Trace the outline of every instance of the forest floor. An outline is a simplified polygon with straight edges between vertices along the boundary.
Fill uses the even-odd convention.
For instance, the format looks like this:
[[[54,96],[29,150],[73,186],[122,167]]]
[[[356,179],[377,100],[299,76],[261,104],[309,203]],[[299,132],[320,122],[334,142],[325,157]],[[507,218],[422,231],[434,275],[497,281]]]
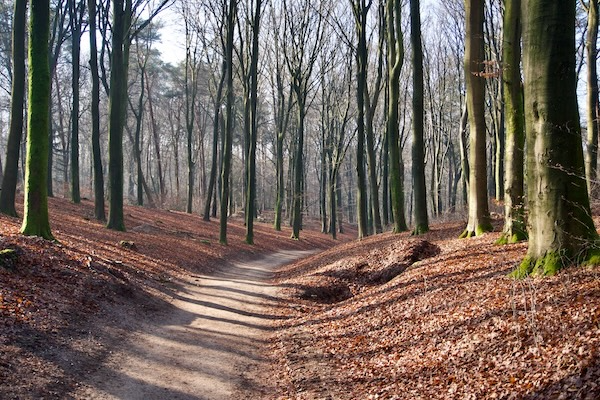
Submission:
[[[242,221],[234,218],[228,227],[228,246],[218,244],[219,221],[205,222],[201,217],[180,212],[134,207],[125,207],[126,232],[111,231],[93,219],[93,203],[86,200],[77,206],[64,199],[52,198],[50,202],[51,225],[57,242],[18,235],[21,219],[0,216],[0,249],[14,249],[18,257],[16,261],[7,260],[0,265],[0,399],[129,398],[152,398],[215,399],[249,384],[243,378],[245,371],[231,372],[241,358],[223,357],[226,353],[248,354],[244,361],[261,360],[260,352],[247,348],[247,341],[224,340],[211,334],[208,322],[214,325],[218,318],[239,321],[253,312],[250,307],[265,309],[263,305],[246,304],[246,311],[239,306],[247,291],[260,291],[260,284],[244,288],[244,282],[223,281],[224,275],[251,271],[268,283],[268,273],[249,267],[247,263],[284,250],[288,252],[277,256],[277,263],[267,262],[269,268],[290,259],[290,252],[323,249],[337,243],[328,236],[311,229],[304,230],[299,241],[290,240],[291,230],[274,231],[270,223],[255,224],[255,245],[244,243],[245,231]],[[205,357],[210,349],[220,347],[219,362],[224,368],[212,364],[208,373],[230,371],[233,382],[209,392],[215,382],[208,382],[206,397],[197,397],[184,387],[173,389],[173,385],[182,382],[173,379],[185,366],[178,369],[174,356],[152,351],[174,338],[160,336],[177,334],[177,324],[195,332],[195,343],[175,349],[193,358],[191,351],[200,351],[195,358]],[[153,363],[155,377],[128,375],[122,368],[135,366],[136,356],[150,366],[141,373],[149,374]],[[226,330],[233,338],[244,326],[242,321],[239,326],[228,324],[212,330]],[[148,390],[155,387],[156,393],[143,397],[134,393],[144,379]],[[222,279],[221,288],[207,288],[212,284],[207,279]],[[209,290],[201,300],[198,283]],[[356,236],[352,230],[341,238],[346,241]],[[173,370],[165,386],[164,370]],[[209,318],[209,312],[221,312],[224,316]],[[258,300],[269,299],[269,295],[256,295]],[[227,301],[238,301],[237,305],[226,307]],[[255,334],[247,329],[240,334]],[[148,342],[135,343],[144,337]]]
[[[206,222],[196,215],[134,207],[126,207],[126,232],[112,232],[94,220],[92,202],[73,205],[66,200],[51,199],[51,223],[58,243],[17,235],[20,219],[0,216],[0,249],[16,249],[17,261],[5,260],[0,267],[0,399],[44,398],[303,399],[443,399],[532,398],[600,399],[600,267],[567,269],[553,278],[514,280],[506,276],[526,253],[526,244],[496,246],[497,233],[464,240],[455,239],[464,227],[462,221],[437,224],[424,236],[382,234],[354,242],[355,232],[348,232],[337,242],[315,230],[304,230],[299,241],[289,240],[290,231],[275,232],[268,223],[257,223],[255,246],[244,244],[244,226],[235,219],[229,226],[229,246],[218,245],[218,221]],[[304,252],[322,250],[311,256]]]

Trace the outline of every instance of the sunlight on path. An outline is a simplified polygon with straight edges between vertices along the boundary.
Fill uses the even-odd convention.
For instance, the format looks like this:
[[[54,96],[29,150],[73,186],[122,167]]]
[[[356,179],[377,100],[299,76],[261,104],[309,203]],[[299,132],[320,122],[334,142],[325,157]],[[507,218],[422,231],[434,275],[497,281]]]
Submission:
[[[252,371],[257,371],[265,361],[260,355],[266,344],[265,340],[273,320],[281,317],[268,314],[268,306],[273,305],[277,288],[270,285],[268,280],[276,267],[311,253],[285,250],[254,261],[226,266],[210,276],[191,276],[188,281],[175,296],[173,308],[164,320],[142,325],[141,330],[130,337],[127,341],[90,380],[90,385],[77,395],[93,399],[207,399],[260,398],[262,386],[254,380]],[[247,393],[240,397],[240,391]]]

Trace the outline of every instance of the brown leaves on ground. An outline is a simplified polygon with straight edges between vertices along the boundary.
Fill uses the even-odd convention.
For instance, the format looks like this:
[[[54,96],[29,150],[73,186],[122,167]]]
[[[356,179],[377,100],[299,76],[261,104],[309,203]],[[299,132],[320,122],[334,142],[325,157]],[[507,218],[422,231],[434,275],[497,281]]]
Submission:
[[[290,240],[290,229],[277,233],[269,224],[255,224],[255,246],[244,244],[245,229],[240,221],[231,223],[228,229],[229,247],[218,243],[219,221],[205,222],[198,216],[180,212],[132,207],[125,207],[127,232],[117,232],[106,229],[103,224],[93,219],[93,203],[84,200],[80,206],[61,199],[50,199],[51,226],[58,243],[19,235],[20,219],[0,216],[0,250],[14,249],[18,260],[10,265],[0,266],[0,398],[64,398],[81,382],[85,382],[88,372],[98,368],[114,342],[120,340],[136,327],[134,321],[146,313],[161,313],[178,289],[178,279],[182,274],[205,273],[222,263],[280,249],[311,249],[331,246],[333,241],[325,235],[308,230],[303,231],[299,241]]]
[[[526,244],[495,246],[496,233],[470,239],[457,239],[463,224],[445,224],[418,238],[402,235],[386,234],[342,245],[290,266],[280,273],[279,280],[288,303],[288,319],[281,323],[273,344],[280,386],[279,398],[308,399],[514,399],[598,399],[600,395],[600,268],[570,268],[551,278],[514,280],[506,276],[524,256]],[[395,265],[400,274],[388,280],[384,271]],[[373,279],[378,273],[387,279]]]

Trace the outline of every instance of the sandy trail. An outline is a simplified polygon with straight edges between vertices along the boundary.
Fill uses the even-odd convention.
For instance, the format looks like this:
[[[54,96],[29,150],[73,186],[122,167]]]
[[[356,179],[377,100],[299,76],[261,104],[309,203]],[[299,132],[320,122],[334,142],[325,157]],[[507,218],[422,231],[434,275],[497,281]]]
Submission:
[[[86,385],[75,396],[79,398],[102,399],[212,399],[259,398],[267,389],[257,379],[265,360],[261,355],[266,345],[265,341],[273,319],[282,318],[268,313],[268,307],[277,300],[275,296],[277,288],[268,282],[274,268],[310,253],[297,251],[283,251],[263,257],[258,260],[226,266],[210,275],[192,275],[176,296],[171,311],[163,320],[146,322],[119,347],[93,376],[88,377]]]

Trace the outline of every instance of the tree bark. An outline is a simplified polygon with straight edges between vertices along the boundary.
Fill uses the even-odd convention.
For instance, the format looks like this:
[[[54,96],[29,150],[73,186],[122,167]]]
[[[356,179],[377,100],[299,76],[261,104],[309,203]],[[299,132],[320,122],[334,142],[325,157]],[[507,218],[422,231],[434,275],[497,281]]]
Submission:
[[[586,178],[589,192],[592,197],[596,194],[598,185],[597,178],[598,138],[599,131],[598,122],[600,111],[598,82],[597,65],[597,54],[598,20],[599,22],[598,9],[598,0],[590,0],[587,8],[588,20],[588,24],[586,42],[587,68],[587,143],[585,156],[586,168]]]
[[[366,107],[365,102],[365,98],[367,74],[367,44],[366,36],[368,7],[363,0],[358,0],[351,5],[353,5],[355,20],[355,26],[358,42],[356,52],[357,69],[356,73],[357,79],[357,137],[356,160],[357,184],[356,192],[357,194],[357,205],[358,239],[368,236],[367,213],[367,182],[365,170],[365,111]]]
[[[460,237],[469,237],[482,234],[493,229],[489,215],[487,191],[486,135],[485,116],[485,79],[482,74],[484,58],[483,24],[484,18],[484,2],[477,0],[466,0],[465,5],[466,21],[465,68],[467,92],[467,104],[470,133],[470,168],[469,191],[469,213],[467,227]]]
[[[387,121],[386,125],[388,140],[390,160],[390,189],[392,200],[392,210],[394,222],[393,232],[398,233],[407,230],[406,222],[404,212],[403,173],[403,168],[401,161],[398,120],[399,94],[399,83],[400,73],[404,58],[403,37],[401,29],[401,0],[387,0],[387,4],[388,64],[389,71],[388,84],[389,97]]]
[[[250,127],[248,148],[247,169],[247,184],[246,207],[245,213],[246,219],[246,241],[249,245],[254,243],[254,233],[253,229],[256,210],[256,154],[257,132],[257,125],[258,65],[259,37],[261,6],[261,0],[255,0],[255,4],[254,15],[252,21],[252,44],[249,74],[250,104]]]
[[[413,68],[413,97],[412,101],[413,109],[412,163],[412,176],[414,192],[414,218],[415,218],[413,234],[418,235],[429,231],[427,205],[427,199],[425,177],[424,127],[423,123],[424,109],[423,55],[421,39],[420,4],[419,0],[410,0],[410,6],[411,28],[411,43],[413,51],[413,56],[412,60]]]
[[[220,222],[220,244],[227,244],[227,223],[229,211],[230,191],[229,183],[231,167],[232,144],[234,123],[234,98],[233,75],[233,54],[235,21],[237,10],[237,0],[229,0],[227,19],[227,31],[225,61],[227,63],[226,82],[227,90],[226,113],[226,125],[224,135],[224,149],[222,157],[222,169],[221,178],[222,182],[221,193]]]
[[[5,166],[0,194],[0,212],[13,216],[18,216],[15,207],[16,188],[18,180],[18,171],[19,157],[23,128],[23,118],[25,87],[25,46],[26,26],[27,4],[27,0],[15,0],[14,5],[12,40],[12,57],[13,69],[11,93],[11,109],[10,122],[6,154]]]
[[[123,150],[122,146],[124,106],[126,87],[125,53],[124,49],[125,41],[126,12],[124,8],[124,0],[113,0],[114,11],[113,18],[112,51],[109,102],[109,180],[110,190],[108,228],[120,231],[125,231],[123,209]]]
[[[221,121],[221,107],[223,87],[224,87],[226,76],[227,65],[226,61],[223,61],[221,71],[221,77],[218,85],[217,92],[215,97],[214,106],[213,133],[211,168],[207,193],[204,210],[203,220],[208,221],[210,220],[211,208],[211,200],[213,197],[213,193],[217,191],[215,189],[218,172],[218,159],[219,129]],[[191,142],[188,140],[188,165],[190,165],[191,149]],[[188,203],[191,203],[191,193],[188,191]],[[190,134],[189,132],[190,126],[188,126],[188,139]],[[189,212],[191,212],[191,206],[189,206]],[[216,207],[216,200],[214,204]]]
[[[100,141],[100,113],[99,109],[100,95],[100,83],[98,65],[96,34],[96,0],[88,0],[90,51],[90,65],[92,80],[91,105],[92,131],[91,137],[92,141],[93,164],[94,184],[94,213],[97,220],[102,221],[106,219],[105,211],[104,192],[104,181]]]
[[[521,39],[521,13],[519,0],[505,0],[505,9],[503,35],[504,39],[503,50],[503,69],[502,76],[503,84],[506,143],[505,164],[505,194],[504,198],[505,214],[503,233],[498,244],[515,243],[526,239],[526,232],[524,202],[524,162],[525,122],[521,75],[520,69],[521,59],[520,43]]]
[[[71,201],[76,204],[81,202],[80,185],[79,146],[79,118],[80,102],[79,98],[80,64],[80,45],[83,16],[85,9],[85,1],[83,0],[76,2],[76,0],[71,0],[70,5],[70,14],[72,30],[72,35],[71,39],[72,45],[72,101],[71,124],[71,163]]]
[[[26,162],[24,212],[23,223],[21,229],[22,234],[30,236],[38,236],[48,239],[53,239],[49,222],[47,194],[48,164],[48,148],[50,85],[50,77],[48,41],[49,37],[50,5],[48,0],[32,1],[30,16],[29,51],[29,86],[28,139]]]
[[[551,275],[568,264],[599,263],[598,238],[591,215],[588,193],[585,182],[584,164],[576,89],[575,40],[575,0],[566,1],[532,0],[524,3],[523,55],[525,80],[525,113],[527,137],[527,199],[529,214],[529,246],[527,255],[513,275],[519,277],[529,275]]]

